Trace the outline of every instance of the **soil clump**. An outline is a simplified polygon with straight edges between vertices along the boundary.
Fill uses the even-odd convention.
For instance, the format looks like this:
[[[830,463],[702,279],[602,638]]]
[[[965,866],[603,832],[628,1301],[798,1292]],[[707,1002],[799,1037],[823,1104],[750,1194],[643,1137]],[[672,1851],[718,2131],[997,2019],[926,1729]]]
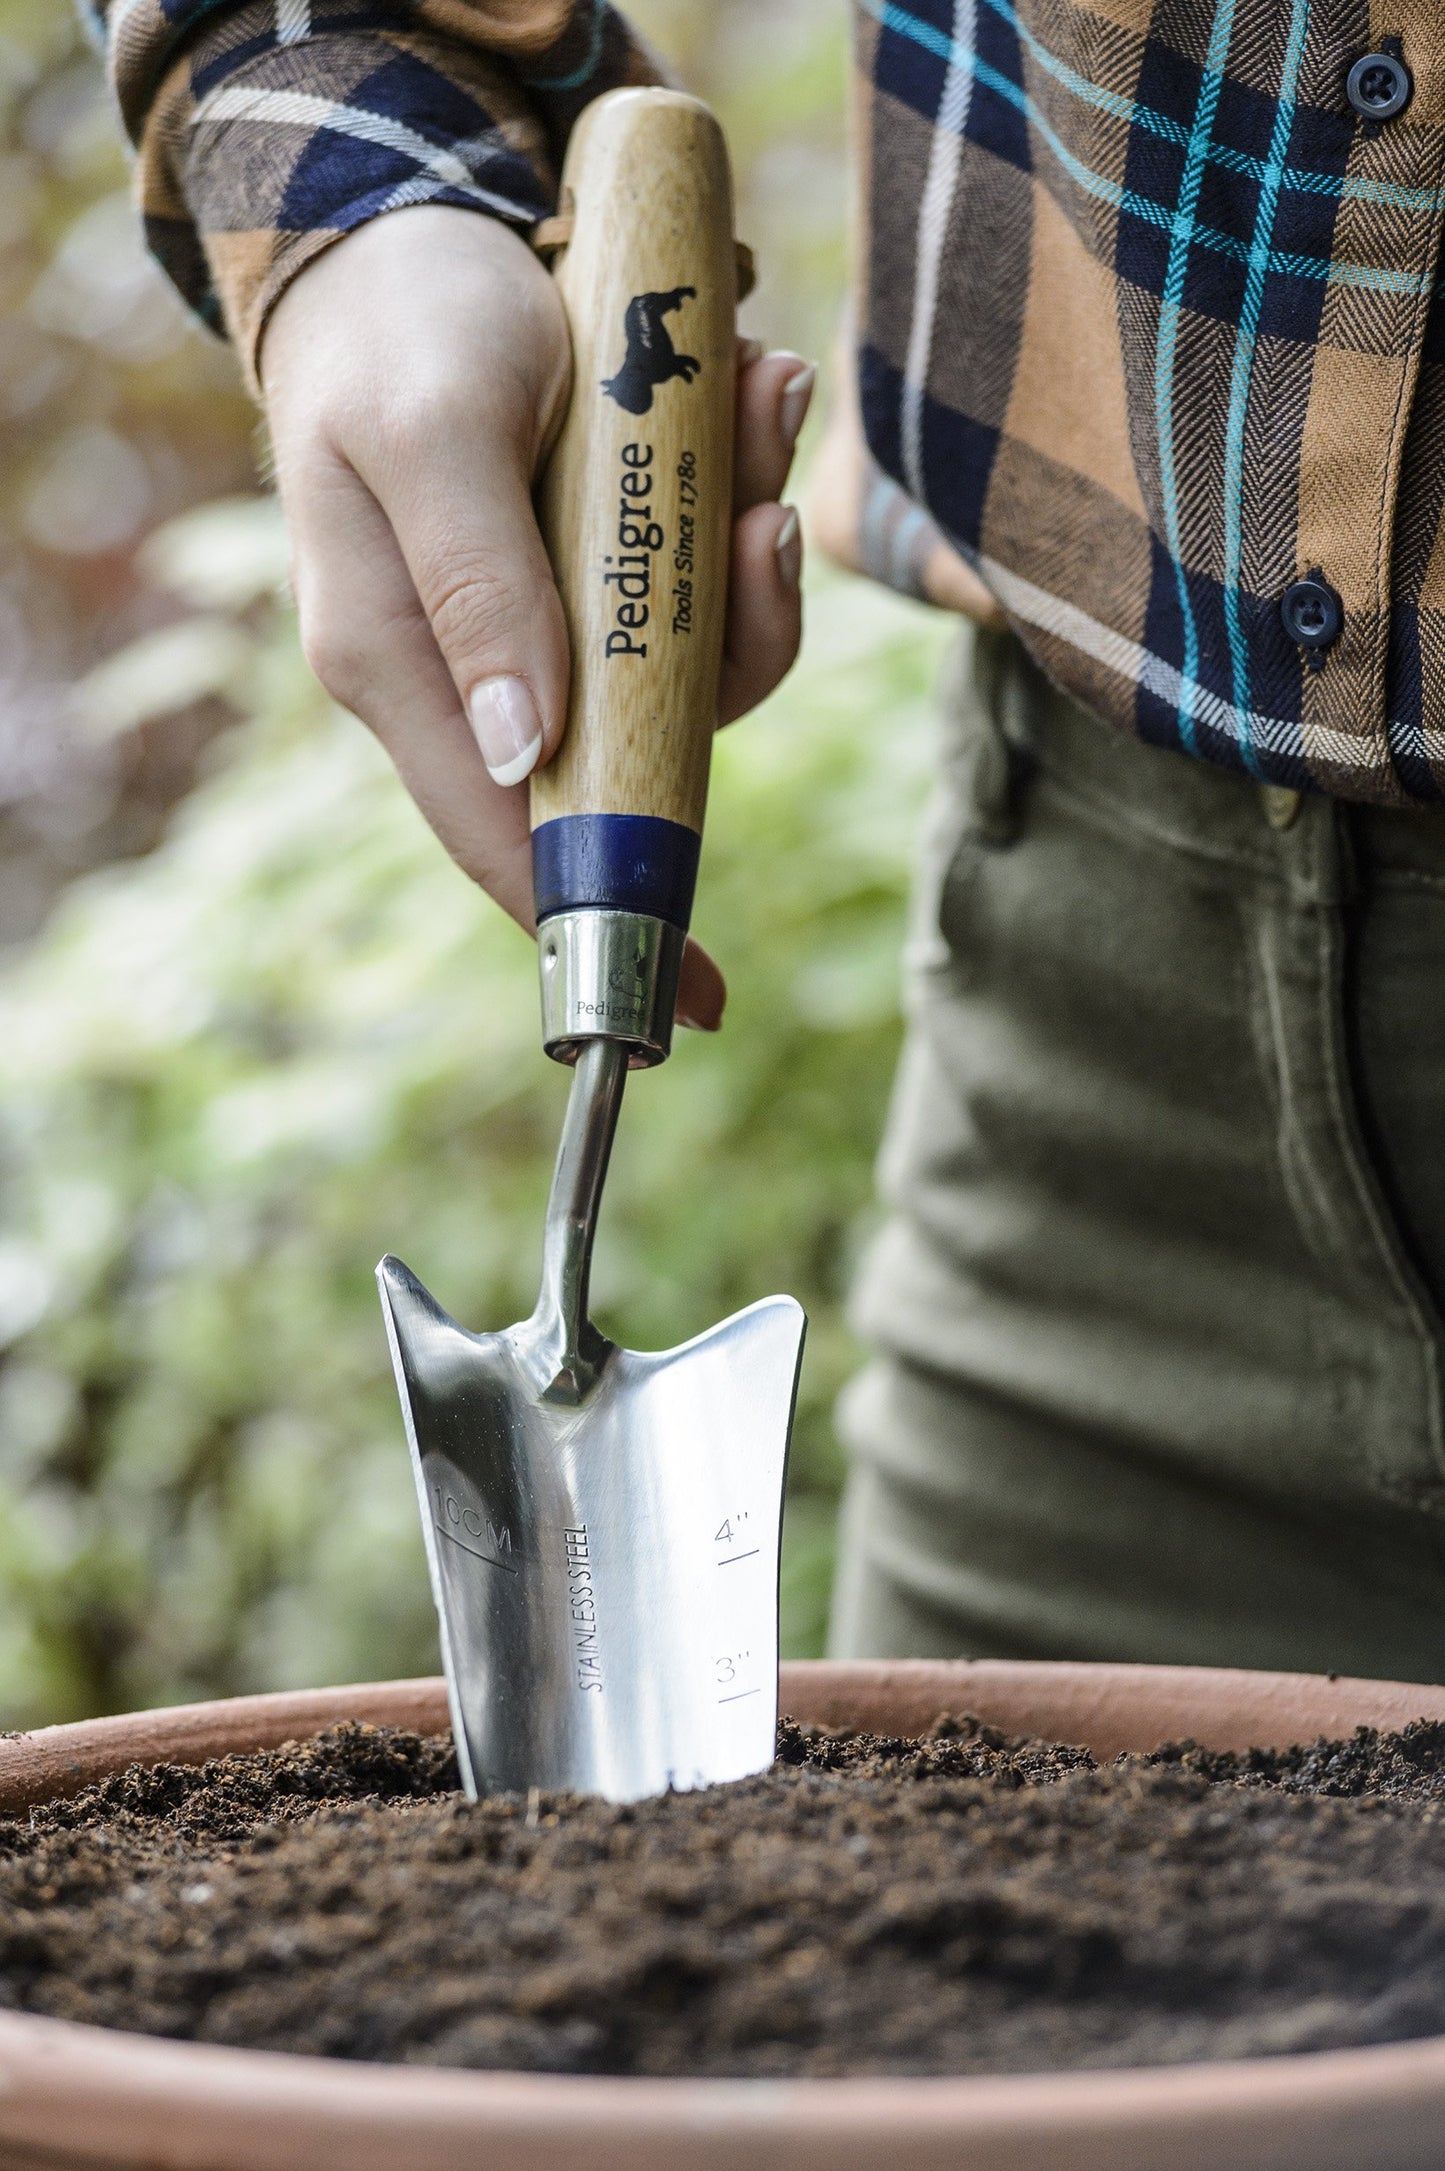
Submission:
[[[944,1719],[921,1741],[822,1735],[783,1722],[778,1766],[744,1783],[623,1807],[558,1794],[463,1799],[449,1742],[353,1724],[279,1751],[184,1767],[139,1768],[0,1824],[0,2006],[166,2036],[347,2058],[563,2072],[670,2075],[954,2074],[1169,2063],[1367,2044],[1445,2031],[1445,1723],[1236,1757],[1176,1744],[1102,1766],[1080,1750],[1004,1736],[972,1719]]]

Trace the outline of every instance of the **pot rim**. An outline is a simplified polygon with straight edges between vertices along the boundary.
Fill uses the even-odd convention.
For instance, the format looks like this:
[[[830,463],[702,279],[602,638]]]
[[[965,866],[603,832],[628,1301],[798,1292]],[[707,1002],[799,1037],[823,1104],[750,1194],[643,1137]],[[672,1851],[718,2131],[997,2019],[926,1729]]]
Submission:
[[[436,2171],[475,2162],[478,2138],[488,2136],[490,2163],[542,2165],[585,2146],[594,2171],[666,2144],[668,2164],[956,2163],[959,2138],[968,2135],[968,2163],[1123,2168],[1119,2150],[1167,2144],[1172,2171],[1221,2161],[1220,2148],[1268,2147],[1258,2162],[1295,2163],[1278,2152],[1283,2121],[1302,2166],[1380,2166],[1445,2120],[1445,2034],[1379,2046],[1177,2066],[1006,2075],[770,2080],[560,2076],[372,2064],[172,2040],[20,2013],[0,2013],[0,2140],[85,2150],[56,2161],[127,2164],[144,2140],[147,2162],[178,2166],[293,2165],[304,2134],[307,2162],[358,2171],[424,2159]],[[922,1729],[941,1711],[968,1711],[1003,1727],[1077,1741],[1107,1755],[1187,1734],[1211,1748],[1269,1747],[1365,1724],[1397,1726],[1414,1717],[1445,1718],[1445,1687],[1213,1669],[999,1661],[803,1662],[782,1668],[782,1707],[807,1722],[897,1733]],[[0,1741],[0,1814],[76,1790],[134,1761],[201,1761],[231,1749],[276,1746],[347,1718],[438,1731],[448,1723],[444,1683],[418,1680],[224,1700],[54,1727]],[[154,2154],[159,2119],[169,2152]]]

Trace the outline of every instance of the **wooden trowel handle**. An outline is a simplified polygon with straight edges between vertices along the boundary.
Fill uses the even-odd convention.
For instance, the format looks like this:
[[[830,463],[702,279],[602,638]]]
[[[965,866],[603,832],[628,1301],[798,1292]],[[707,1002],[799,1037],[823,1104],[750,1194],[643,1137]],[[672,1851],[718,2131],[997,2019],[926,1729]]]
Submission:
[[[573,133],[563,172],[562,212],[574,223],[554,270],[571,331],[574,376],[570,407],[542,486],[541,517],[570,632],[571,686],[565,743],[532,784],[533,860],[542,955],[545,1036],[549,1051],[568,1061],[589,1036],[627,1041],[636,1062],[658,1061],[667,1052],[677,967],[692,905],[716,712],[731,523],[737,269],[728,156],[719,123],[698,100],[664,89],[618,90],[588,106]]]

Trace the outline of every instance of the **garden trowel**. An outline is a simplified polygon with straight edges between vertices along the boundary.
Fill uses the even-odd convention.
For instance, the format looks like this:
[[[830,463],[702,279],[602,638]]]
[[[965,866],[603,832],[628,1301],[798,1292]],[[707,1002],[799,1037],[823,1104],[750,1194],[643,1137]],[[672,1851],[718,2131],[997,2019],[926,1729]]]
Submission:
[[[573,678],[564,748],[534,782],[531,811],[545,1049],[575,1069],[546,1220],[541,1292],[531,1319],[502,1333],[475,1335],[458,1326],[396,1258],[377,1270],[414,1467],[461,1773],[467,1790],[578,1789],[620,1800],[740,1778],[772,1762],[776,1719],[778,1569],[783,1483],[804,1329],[802,1309],[787,1296],[760,1302],[676,1350],[647,1356],[614,1346],[588,1319],[588,1279],[594,1232],[626,1075],[666,1059],[698,858],[715,716],[730,540],[737,264],[725,143],[708,110],[676,92],[620,90],[588,106],[571,138],[553,239],[575,360],[571,406],[542,490],[542,520],[569,624]]]

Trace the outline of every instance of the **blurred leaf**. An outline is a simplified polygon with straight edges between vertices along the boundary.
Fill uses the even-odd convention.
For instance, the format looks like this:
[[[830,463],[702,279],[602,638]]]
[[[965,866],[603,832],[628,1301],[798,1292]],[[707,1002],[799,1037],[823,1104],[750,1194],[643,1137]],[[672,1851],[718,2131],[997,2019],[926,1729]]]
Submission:
[[[89,735],[101,739],[122,734],[141,723],[185,707],[206,697],[239,693],[254,654],[254,643],[228,618],[199,615],[137,640],[88,674],[75,689],[75,711]]]
[[[273,498],[252,496],[215,501],[170,521],[149,537],[138,558],[146,577],[202,610],[239,610],[281,589],[287,577],[288,549],[279,502]]]

